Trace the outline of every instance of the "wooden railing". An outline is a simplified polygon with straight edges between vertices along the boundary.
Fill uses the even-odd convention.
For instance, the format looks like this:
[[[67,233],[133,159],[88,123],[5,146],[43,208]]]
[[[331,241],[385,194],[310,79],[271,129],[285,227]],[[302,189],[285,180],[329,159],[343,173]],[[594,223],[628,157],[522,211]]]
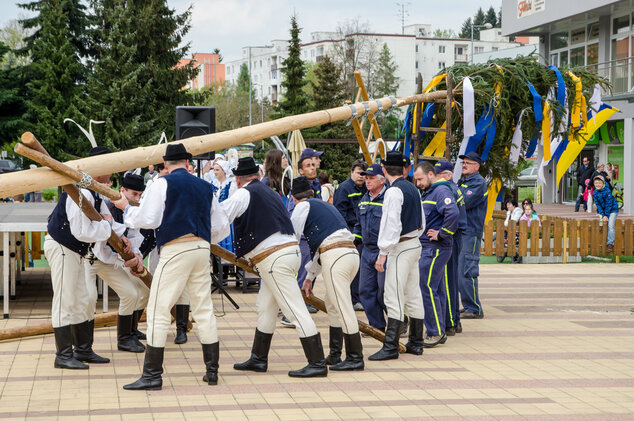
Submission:
[[[484,245],[481,253],[487,256],[516,256],[562,256],[564,263],[571,256],[591,256],[607,255],[607,222],[601,223],[598,218],[591,220],[578,220],[569,218],[540,215],[541,225],[533,222],[529,228],[527,221],[520,221],[519,226],[511,222],[508,227],[504,227],[506,212],[496,209],[493,214],[493,219],[484,228]],[[634,256],[634,222],[630,219],[624,221],[617,218],[615,226],[615,237],[613,253],[616,256]],[[508,231],[506,245],[504,240],[506,231]],[[494,231],[496,239],[494,242]]]

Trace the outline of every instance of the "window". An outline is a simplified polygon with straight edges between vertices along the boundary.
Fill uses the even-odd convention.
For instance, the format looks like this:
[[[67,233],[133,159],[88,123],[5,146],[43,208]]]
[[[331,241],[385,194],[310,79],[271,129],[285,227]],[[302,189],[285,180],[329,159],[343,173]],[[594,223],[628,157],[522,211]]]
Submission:
[[[560,54],[560,66],[558,67],[564,67],[568,65],[568,51],[562,51]]]
[[[555,50],[563,48],[568,47],[568,33],[566,32],[559,32],[561,33],[557,33],[551,34],[550,41],[550,48],[551,50]]]
[[[474,53],[483,53],[484,51],[484,47],[482,46],[477,46],[475,47],[474,48]]]
[[[572,31],[571,30],[571,35],[570,39],[571,45],[574,45],[579,44],[585,42],[585,28],[580,28]]]
[[[583,47],[579,47],[570,50],[570,63],[571,67],[584,66],[584,58],[585,48]]]
[[[499,48],[497,47],[492,47],[492,51],[498,51]]]
[[[438,65],[438,69],[441,70],[445,68],[446,67],[445,62],[439,62]]]
[[[445,46],[439,46],[439,53],[445,53]]]
[[[631,29],[629,28],[630,24],[630,19],[629,15],[628,15],[617,18],[613,18],[613,29],[612,33],[613,35],[621,33],[627,32]]]
[[[418,61],[416,61],[415,64],[415,68],[418,69],[419,65]]]
[[[588,25],[588,41],[594,40],[599,38],[599,23],[597,22],[598,23],[593,23]]]
[[[614,92],[624,92],[628,91],[628,65],[627,61],[622,59],[627,58],[630,50],[629,43],[631,37],[622,37],[618,38],[612,39],[611,44],[611,60],[615,61],[611,69],[611,81],[613,85]]]
[[[455,54],[460,55],[464,54],[463,53],[463,48],[461,47],[456,47],[456,49]]]
[[[418,52],[419,51],[418,47],[419,49],[418,44],[416,44],[415,47],[415,52]]]
[[[552,65],[556,67],[558,67],[558,54],[556,53],[552,54],[551,53],[550,60],[550,65]]]
[[[594,43],[596,44],[591,44],[587,46],[586,53],[586,65],[589,66],[588,69],[590,71],[596,71],[598,67],[594,66],[590,66],[592,65],[596,65],[598,62],[598,43]]]

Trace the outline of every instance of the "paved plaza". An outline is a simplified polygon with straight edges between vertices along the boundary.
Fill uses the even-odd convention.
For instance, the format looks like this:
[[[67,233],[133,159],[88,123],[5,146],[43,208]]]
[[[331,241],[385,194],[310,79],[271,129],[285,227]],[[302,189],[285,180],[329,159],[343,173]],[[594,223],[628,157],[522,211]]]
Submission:
[[[144,355],[116,351],[116,327],[97,329],[94,350],[113,360],[109,365],[92,365],[87,372],[53,369],[54,343],[52,335],[0,342],[0,419],[5,421],[17,419],[103,420],[198,419],[202,420],[403,419],[454,419],[543,420],[548,419],[623,420],[634,418],[634,264],[580,264],[560,265],[481,265],[481,294],[485,312],[484,320],[463,320],[464,333],[449,338],[445,345],[424,351],[423,356],[403,355],[396,361],[370,362],[366,357],[379,349],[380,343],[369,337],[363,337],[366,371],[331,373],[326,379],[291,379],[286,372],[306,365],[295,330],[278,326],[271,349],[268,373],[234,372],[231,364],[248,359],[256,321],[255,294],[244,294],[229,288],[241,308],[236,311],[224,300],[225,315],[218,319],[221,348],[219,386],[208,386],[202,382],[204,367],[195,328],[189,335],[189,342],[181,346],[172,344],[175,327],[171,330],[166,349],[163,391],[124,391],[121,386],[139,377]],[[45,269],[35,269],[26,275],[11,306],[11,319],[0,321],[0,329],[44,322],[50,315],[51,292]],[[327,347],[327,318],[322,312],[314,316]],[[222,314],[222,298],[214,293],[215,313]],[[110,310],[116,309],[116,300],[111,292]],[[324,293],[318,280],[316,294]]]

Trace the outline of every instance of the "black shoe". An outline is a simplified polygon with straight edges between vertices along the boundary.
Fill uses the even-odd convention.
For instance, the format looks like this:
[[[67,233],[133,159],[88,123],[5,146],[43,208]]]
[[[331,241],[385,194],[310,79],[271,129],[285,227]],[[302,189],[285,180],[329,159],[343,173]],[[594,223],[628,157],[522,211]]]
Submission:
[[[310,304],[308,303],[306,303],[306,308],[307,306],[308,311],[310,314],[314,314],[318,312],[319,310]]]
[[[133,321],[132,332],[135,337],[139,340],[145,340],[147,339],[145,334],[138,330],[138,324],[144,310],[142,308],[141,310],[137,310],[133,312]]]
[[[458,333],[462,333],[463,329],[460,321],[458,321],[456,326],[455,327],[455,332]]]
[[[480,319],[484,318],[484,316],[483,314],[479,314],[468,312],[466,312],[461,315],[461,319]]]
[[[280,323],[284,326],[288,328],[296,328],[295,324],[289,320],[286,316],[282,316]]]
[[[409,324],[409,320],[408,316],[404,316],[404,319],[402,323],[401,324],[400,330],[399,337],[403,337],[403,338],[407,337],[408,333]]]
[[[341,327],[336,327],[330,326],[329,331],[329,354],[326,358],[326,365],[332,365],[337,364],[341,362],[341,357],[343,342],[343,332]]]
[[[268,367],[268,355],[273,334],[262,333],[256,328],[255,334],[252,346],[251,357],[246,361],[242,363],[237,363],[233,365],[234,370],[261,372],[266,372]]]
[[[190,305],[176,305],[176,323],[177,333],[174,342],[176,344],[183,344],[187,342],[187,326],[189,321],[189,317]]]
[[[145,347],[132,333],[132,329],[133,315],[118,315],[117,334],[117,346],[118,350],[123,351],[136,353],[140,353],[144,351]]]
[[[305,355],[308,361],[308,365],[301,369],[297,370],[289,371],[288,375],[291,377],[299,377],[303,378],[314,377],[327,377],[328,370],[324,356],[323,348],[320,335],[318,332],[316,335],[300,338]]]
[[[411,354],[418,355],[423,355],[423,329],[424,319],[417,319],[412,317],[410,319],[409,336],[408,341],[406,345],[406,352]]]
[[[398,348],[399,340],[399,334],[401,321],[397,319],[388,318],[388,321],[385,334],[385,339],[382,348],[377,352],[369,357],[369,360],[378,361],[382,360],[397,359],[399,356]]]
[[[94,341],[94,319],[75,325],[71,325],[71,332],[74,349],[73,355],[76,360],[83,362],[101,364],[109,363],[111,361],[108,358],[102,357],[95,353],[92,348],[92,345]]]
[[[456,332],[456,327],[452,327],[454,326],[450,327],[447,327],[445,330],[445,334],[448,336],[455,336]]]
[[[206,368],[206,373],[203,377],[203,381],[207,382],[208,385],[217,385],[218,381],[219,342],[216,342],[212,344],[202,344],[203,356],[204,361]]]
[[[352,334],[344,334],[344,339],[346,352],[346,356],[345,360],[334,365],[330,365],[330,370],[337,371],[359,371],[364,370],[364,364],[361,339],[359,332]]]
[[[164,355],[164,347],[156,348],[148,345],[145,352],[145,356],[142,376],[137,381],[123,386],[123,389],[128,390],[162,390],[162,378],[161,376],[163,372],[162,366]]]
[[[460,308],[459,312],[461,313],[465,313],[466,312],[465,308]]]
[[[74,358],[73,353],[71,329],[70,325],[54,328],[54,332],[56,348],[56,357],[54,363],[54,368],[79,369],[89,369],[88,365],[81,362]]]
[[[444,332],[442,335],[438,336],[427,336],[424,341],[423,346],[423,347],[427,348],[431,348],[436,346],[440,344],[444,344],[446,342],[447,338],[446,334]]]

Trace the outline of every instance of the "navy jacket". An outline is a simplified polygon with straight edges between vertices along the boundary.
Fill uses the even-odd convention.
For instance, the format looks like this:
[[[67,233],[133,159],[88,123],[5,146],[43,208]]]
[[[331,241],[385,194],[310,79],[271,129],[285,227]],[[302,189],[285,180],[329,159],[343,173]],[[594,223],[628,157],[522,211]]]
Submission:
[[[451,180],[447,182],[452,192],[458,208],[460,216],[459,219],[458,232],[463,233],[467,230],[467,219],[465,203],[462,190]]]
[[[467,177],[460,179],[458,186],[462,192],[465,204],[467,219],[467,226],[465,234],[481,236],[483,234],[484,220],[486,216],[487,202],[488,191],[485,179],[477,172]]]
[[[362,239],[364,247],[373,247],[378,249],[377,243],[382,213],[383,201],[386,187],[374,198],[372,198],[370,192],[366,192],[362,197],[358,206],[359,219],[354,228],[353,235]]]
[[[439,248],[452,248],[453,236],[458,228],[460,214],[448,182],[444,181],[439,181],[432,184],[422,195],[422,202],[425,214],[426,224],[426,230],[431,229],[438,230],[438,241],[433,241],[429,239],[426,232],[421,235],[420,239],[422,246],[431,246]]]
[[[333,203],[345,220],[349,228],[353,230],[358,221],[358,208],[361,201],[362,197],[367,191],[365,184],[361,187],[358,186],[349,178],[339,185],[334,194]]]

